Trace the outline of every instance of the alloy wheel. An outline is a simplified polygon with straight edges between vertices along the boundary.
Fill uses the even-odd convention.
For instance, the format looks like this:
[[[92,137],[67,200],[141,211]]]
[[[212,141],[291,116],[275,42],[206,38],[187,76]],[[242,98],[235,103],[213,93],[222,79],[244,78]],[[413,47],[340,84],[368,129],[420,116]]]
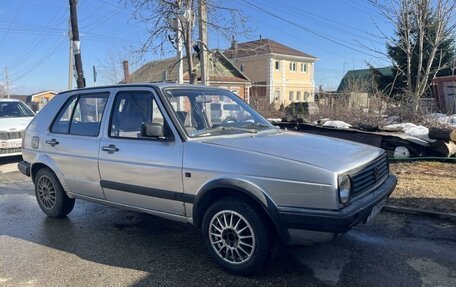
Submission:
[[[52,209],[55,206],[56,202],[56,192],[55,187],[51,180],[48,176],[44,175],[40,177],[38,181],[37,188],[38,197],[43,206],[48,209]]]
[[[222,210],[212,217],[209,227],[209,238],[212,247],[220,258],[232,264],[239,264],[244,263],[252,257],[254,253],[256,244],[255,239],[255,235],[253,229],[247,220],[240,214],[231,210]]]

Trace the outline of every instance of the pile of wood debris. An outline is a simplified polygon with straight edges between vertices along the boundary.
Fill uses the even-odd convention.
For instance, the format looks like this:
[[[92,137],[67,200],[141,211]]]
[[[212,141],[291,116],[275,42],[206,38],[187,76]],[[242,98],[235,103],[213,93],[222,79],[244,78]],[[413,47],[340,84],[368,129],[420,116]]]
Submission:
[[[315,134],[344,139],[358,142],[383,148],[388,152],[389,157],[394,158],[427,157],[451,157],[456,155],[456,128],[426,128],[422,126],[417,126],[413,124],[398,124],[386,126],[381,128],[361,125],[353,127],[346,123],[338,121],[318,121],[315,123],[305,123],[299,119],[296,121],[272,121],[273,124],[283,129]]]

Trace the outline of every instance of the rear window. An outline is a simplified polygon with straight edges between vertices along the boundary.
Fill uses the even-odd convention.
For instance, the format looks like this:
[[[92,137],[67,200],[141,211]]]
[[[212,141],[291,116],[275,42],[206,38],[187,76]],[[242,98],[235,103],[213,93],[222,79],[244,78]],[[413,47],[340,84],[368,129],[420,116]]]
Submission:
[[[100,128],[102,117],[109,94],[104,92],[103,94],[85,95],[76,96],[69,99],[61,109],[51,128],[51,132],[87,136],[98,136]]]

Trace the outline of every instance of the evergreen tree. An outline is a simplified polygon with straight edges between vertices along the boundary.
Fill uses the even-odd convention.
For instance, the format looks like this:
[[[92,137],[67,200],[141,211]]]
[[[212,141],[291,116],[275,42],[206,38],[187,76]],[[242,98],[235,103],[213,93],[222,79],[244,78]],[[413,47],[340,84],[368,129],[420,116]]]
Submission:
[[[427,4],[423,12],[426,13],[423,23],[418,23],[414,17],[411,17],[411,23],[410,40],[412,49],[411,66],[411,87],[407,87],[407,75],[403,71],[407,71],[407,53],[400,44],[406,41],[403,31],[405,30],[401,27],[397,27],[396,36],[394,42],[387,44],[387,51],[389,56],[393,61],[396,67],[394,71],[396,78],[394,91],[401,93],[409,91],[412,94],[416,93],[415,88],[418,75],[421,72],[421,77],[425,76],[428,86],[425,93],[430,93],[429,89],[432,79],[436,76],[444,76],[453,74],[451,63],[456,61],[455,41],[453,33],[455,27],[445,27],[444,37],[438,46],[437,51],[432,61],[431,70],[432,72],[428,75],[424,75],[423,70],[430,59],[429,58],[435,42],[435,37],[437,33],[439,17],[429,2],[423,1]],[[424,26],[424,39],[423,43],[422,64],[421,71],[418,71],[420,59],[419,46],[420,33],[422,33],[423,29],[419,29],[418,25]]]

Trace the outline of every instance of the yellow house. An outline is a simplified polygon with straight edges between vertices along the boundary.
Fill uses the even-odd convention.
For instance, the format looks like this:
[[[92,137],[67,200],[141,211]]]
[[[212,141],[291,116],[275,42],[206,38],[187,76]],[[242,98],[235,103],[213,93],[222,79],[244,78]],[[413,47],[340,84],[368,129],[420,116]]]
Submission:
[[[36,112],[42,109],[57,93],[58,92],[52,91],[43,91],[41,92],[29,95],[11,95],[10,98],[12,98],[17,99],[22,101],[26,104],[35,112]]]
[[[277,107],[282,104],[286,106],[293,102],[314,102],[315,98],[314,64],[318,59],[315,57],[291,48],[269,39],[262,39],[243,43],[233,42],[231,48],[225,51],[225,55],[248,77],[250,78],[253,83],[251,90],[252,97],[265,97],[269,99],[269,103],[274,103]]]
[[[42,92],[41,92],[34,94],[31,95],[31,103],[30,103],[33,108],[37,110],[40,110],[58,93],[54,91],[44,91]]]

